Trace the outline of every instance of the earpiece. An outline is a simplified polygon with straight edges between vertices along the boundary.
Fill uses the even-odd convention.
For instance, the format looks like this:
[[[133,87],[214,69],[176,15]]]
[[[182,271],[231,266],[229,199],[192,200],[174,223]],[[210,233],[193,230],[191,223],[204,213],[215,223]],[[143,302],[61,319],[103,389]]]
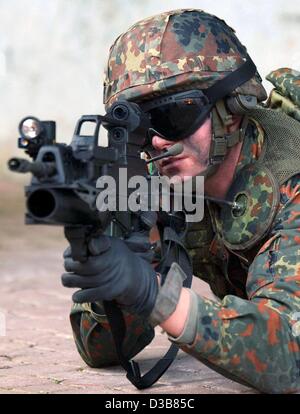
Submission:
[[[247,113],[249,111],[254,109],[257,105],[257,97],[252,95],[242,95],[238,94],[235,96],[231,96],[225,100],[226,105],[229,111],[234,115],[243,115]]]

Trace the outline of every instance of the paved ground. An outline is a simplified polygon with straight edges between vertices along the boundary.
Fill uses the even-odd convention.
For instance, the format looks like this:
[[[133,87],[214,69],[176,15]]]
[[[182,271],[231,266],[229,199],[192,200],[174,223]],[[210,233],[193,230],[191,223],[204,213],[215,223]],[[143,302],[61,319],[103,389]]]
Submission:
[[[167,394],[186,393],[192,394],[217,393],[253,393],[256,392],[224,378],[188,355],[181,352],[174,363],[156,385],[144,391],[138,391],[128,382],[121,367],[102,369],[92,369],[86,366],[77,353],[68,319],[71,291],[61,287],[59,275],[63,272],[61,256],[66,244],[62,236],[62,230],[58,228],[23,226],[22,190],[18,187],[17,194],[10,195],[13,188],[0,182],[0,192],[6,196],[0,204],[0,320],[5,314],[6,322],[6,336],[0,336],[0,394],[10,393],[41,394],[82,393],[111,393],[116,394],[147,393],[163,393]],[[144,368],[150,368],[156,358],[166,350],[168,342],[158,328],[157,335],[154,342],[141,353],[138,359]],[[195,288],[200,292],[209,295],[208,287],[197,284]]]

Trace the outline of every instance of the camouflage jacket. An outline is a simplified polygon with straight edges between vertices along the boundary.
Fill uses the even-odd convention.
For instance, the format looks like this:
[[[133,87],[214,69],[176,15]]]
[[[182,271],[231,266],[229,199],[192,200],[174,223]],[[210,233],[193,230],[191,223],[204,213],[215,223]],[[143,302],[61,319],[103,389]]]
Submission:
[[[214,228],[216,205],[208,205],[204,220],[192,231],[188,233],[187,245],[193,257],[194,274],[208,282],[219,301],[215,301],[196,295],[197,321],[196,334],[192,343],[186,344],[175,338],[168,338],[179,344],[180,348],[230,379],[249,385],[263,392],[282,393],[300,391],[300,269],[298,264],[300,237],[300,175],[295,175],[280,187],[280,204],[271,228],[266,239],[245,255],[235,254],[216,242]],[[100,305],[95,309],[89,304],[73,306],[70,317],[77,348],[87,364],[93,367],[101,367],[118,363],[117,357],[108,323]],[[148,322],[137,316],[124,312],[127,326],[127,335],[124,346],[125,352],[130,359],[153,340],[154,333]],[[237,167],[236,173],[246,165],[258,159],[261,152],[264,136],[262,128],[254,121],[250,121]]]

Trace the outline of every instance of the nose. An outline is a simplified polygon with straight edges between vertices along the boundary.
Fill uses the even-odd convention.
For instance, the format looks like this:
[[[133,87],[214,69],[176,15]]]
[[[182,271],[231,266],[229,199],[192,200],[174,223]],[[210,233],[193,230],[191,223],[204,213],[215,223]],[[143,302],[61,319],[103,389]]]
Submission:
[[[153,146],[155,150],[160,151],[166,150],[167,149],[174,144],[174,142],[167,140],[159,136],[155,135],[154,135],[152,139],[152,146]]]

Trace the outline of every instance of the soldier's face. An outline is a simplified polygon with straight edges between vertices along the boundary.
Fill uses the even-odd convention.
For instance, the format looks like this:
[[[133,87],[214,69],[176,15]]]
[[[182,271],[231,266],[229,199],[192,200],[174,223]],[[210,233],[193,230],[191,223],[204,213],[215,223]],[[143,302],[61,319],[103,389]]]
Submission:
[[[180,141],[183,146],[183,152],[176,156],[163,159],[156,162],[156,165],[161,175],[167,176],[171,178],[174,176],[180,177],[183,182],[189,177],[198,175],[205,171],[208,165],[209,159],[209,152],[212,135],[211,119],[209,117],[194,134]],[[170,141],[155,135],[152,140],[152,145],[156,150],[155,155],[159,154],[164,150],[169,149],[174,143],[174,141]]]

